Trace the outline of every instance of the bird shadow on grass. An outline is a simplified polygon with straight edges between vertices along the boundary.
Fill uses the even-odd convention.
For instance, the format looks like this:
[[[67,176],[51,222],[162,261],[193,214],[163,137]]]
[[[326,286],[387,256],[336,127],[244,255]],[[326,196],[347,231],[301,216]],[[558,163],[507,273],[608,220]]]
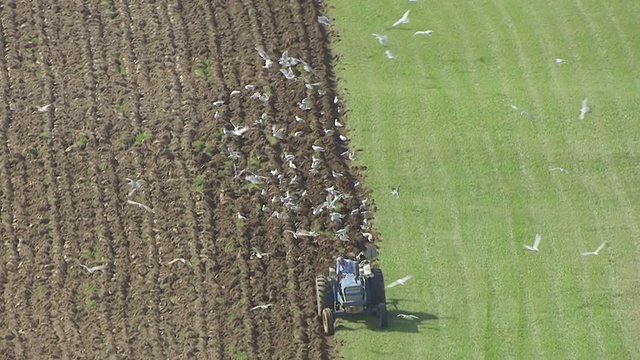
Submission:
[[[349,326],[354,323],[360,324],[364,323],[371,330],[381,332],[418,333],[421,329],[438,330],[436,326],[427,326],[437,320],[446,319],[456,319],[451,317],[440,317],[436,315],[424,312],[404,312],[396,308],[395,310],[388,310],[387,316],[388,318],[388,327],[384,329],[379,328],[379,320],[377,316],[369,314],[359,314],[339,319],[336,323],[336,331],[351,331],[355,329]],[[399,314],[413,315],[419,318],[410,320],[396,317]],[[397,300],[387,302],[392,306],[393,302],[397,302]]]

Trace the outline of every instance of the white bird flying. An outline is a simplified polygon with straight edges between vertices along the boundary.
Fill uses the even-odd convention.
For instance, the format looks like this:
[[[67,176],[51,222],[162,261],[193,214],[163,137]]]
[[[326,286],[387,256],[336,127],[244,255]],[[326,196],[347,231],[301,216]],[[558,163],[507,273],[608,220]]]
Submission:
[[[410,11],[411,10],[407,10],[401,18],[392,25],[393,29],[394,28],[402,24],[406,24],[409,23],[409,18],[408,18]]]
[[[388,50],[385,51],[385,56],[389,59],[396,59],[394,55],[392,55],[392,53]]]
[[[331,19],[330,21],[326,16],[318,16],[317,19],[320,24],[327,25],[331,25],[332,23]]]
[[[540,234],[536,234],[536,237],[533,246],[523,245],[526,249],[533,251],[539,251],[538,247],[541,240],[541,236]]]
[[[550,168],[549,171],[559,171],[568,175],[571,174],[568,171],[562,168],[558,167],[552,167],[554,168]]]
[[[143,186],[145,182],[142,180],[136,180],[128,178],[126,178],[124,179],[128,181],[128,185],[130,186],[130,190],[127,196],[128,197],[130,197]]]
[[[232,130],[228,130],[225,128],[223,128],[223,132],[225,135],[229,135],[242,136],[250,129],[247,127],[240,127],[232,123],[232,126],[235,128]]]
[[[49,104],[39,107],[37,107],[37,111],[40,112],[47,112],[52,105],[53,104]]]
[[[419,317],[415,316],[416,315],[399,314],[398,313],[397,317],[401,317],[407,320],[419,320]]]
[[[428,30],[424,31],[418,31],[414,33],[414,36],[421,35],[428,36],[432,36],[430,35],[434,32],[431,30]]]
[[[372,36],[374,36],[382,46],[386,46],[388,38],[386,35],[380,35],[373,33]]]
[[[387,288],[391,288],[396,286],[399,285],[403,285],[414,276],[412,275],[408,275],[391,283],[386,286]]]
[[[397,188],[392,189],[391,194],[395,196],[398,200],[400,199],[399,190],[399,186],[395,187]]]
[[[183,258],[176,258],[168,262],[168,265],[170,265],[176,262],[179,262],[177,261],[184,263],[182,264],[187,264],[187,260],[186,260]]]
[[[533,116],[532,116],[524,110],[519,108],[514,105],[510,105],[512,109],[519,111],[521,115],[527,117],[532,123],[534,120]]]
[[[292,234],[295,239],[297,239],[300,237],[315,237],[319,235],[316,232],[304,230],[296,230],[296,232],[290,231],[292,230],[284,230],[284,232],[288,232]]]
[[[95,266],[90,268],[85,265],[81,264],[78,264],[82,267],[86,269],[89,273],[93,273],[97,271],[102,271],[106,269],[107,269],[107,265],[103,265]]]
[[[141,203],[130,200],[127,200],[127,203],[138,206],[139,207],[149,212],[154,213],[155,213],[155,211],[146,205],[145,205]]]
[[[555,59],[555,63],[558,65],[559,65],[565,62],[566,60],[560,58],[556,58],[558,59]]]
[[[587,113],[590,113],[591,111],[590,107],[588,105],[588,99],[586,98],[582,101],[579,118],[580,120],[584,120],[585,117]]]
[[[254,306],[254,307],[249,310],[251,311],[255,311],[253,310],[261,309],[265,310],[271,307],[273,305],[269,303],[270,304],[260,305]]]
[[[582,252],[581,255],[584,256],[594,255],[598,255],[599,251],[601,251],[607,243],[606,241],[602,243],[595,251],[591,252]]]

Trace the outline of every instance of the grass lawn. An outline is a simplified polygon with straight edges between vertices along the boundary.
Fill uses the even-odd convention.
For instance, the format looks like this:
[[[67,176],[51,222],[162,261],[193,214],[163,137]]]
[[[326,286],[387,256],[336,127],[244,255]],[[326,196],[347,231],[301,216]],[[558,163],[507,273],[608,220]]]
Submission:
[[[338,68],[353,148],[364,150],[357,162],[367,166],[367,181],[378,209],[374,223],[381,235],[381,263],[387,283],[410,273],[415,277],[405,285],[387,289],[390,314],[416,314],[420,322],[393,318],[387,331],[376,330],[372,321],[340,321],[336,331],[345,359],[468,359],[472,358],[565,359],[636,359],[640,357],[640,137],[640,1],[538,1],[492,0],[448,1],[330,0],[330,16],[341,38],[333,45],[340,58]],[[583,98],[587,98],[592,111],[582,121],[577,118]],[[542,235],[539,253],[525,250],[523,244],[531,245],[537,233]],[[410,23],[391,29],[393,23],[410,9]],[[598,256],[580,256],[580,252],[595,250],[604,240],[608,242]],[[510,107],[513,103],[535,117],[534,123]],[[371,34],[388,35],[387,48],[381,46]],[[434,30],[432,37],[412,36],[418,30]],[[401,198],[397,201],[389,192],[399,184]],[[387,60],[383,51],[389,50],[397,59]],[[569,174],[548,170],[552,167],[563,167]],[[556,65],[555,58],[566,60]]]

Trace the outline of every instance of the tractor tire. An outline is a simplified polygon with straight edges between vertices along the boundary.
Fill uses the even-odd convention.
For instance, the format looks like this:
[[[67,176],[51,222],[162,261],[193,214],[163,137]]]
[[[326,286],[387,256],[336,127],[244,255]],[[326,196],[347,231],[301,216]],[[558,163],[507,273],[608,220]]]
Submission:
[[[379,303],[377,306],[377,312],[379,320],[379,326],[382,330],[388,327],[388,319],[387,312],[386,303]]]
[[[328,308],[326,308],[322,310],[322,316],[321,314],[322,320],[324,333],[328,335],[333,335],[335,330],[334,326],[334,322],[335,320],[333,314],[332,309]]]
[[[323,309],[328,308],[334,309],[333,298],[333,287],[331,281],[322,275],[318,275],[316,279],[316,286],[317,308],[317,312],[318,316],[322,316]]]
[[[368,281],[371,288],[371,300],[370,304],[374,307],[381,303],[386,303],[386,296],[384,283],[384,279],[382,271],[380,268],[373,268],[372,273],[374,276]]]

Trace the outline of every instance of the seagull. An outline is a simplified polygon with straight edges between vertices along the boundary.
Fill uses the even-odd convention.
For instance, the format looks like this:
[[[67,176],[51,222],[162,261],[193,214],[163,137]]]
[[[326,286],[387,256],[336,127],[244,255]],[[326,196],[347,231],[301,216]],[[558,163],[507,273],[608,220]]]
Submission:
[[[323,147],[315,145],[312,145],[312,148],[314,152],[325,152],[325,149]]]
[[[326,16],[318,16],[317,19],[320,24],[327,25],[331,25],[332,23],[331,19],[330,21]]]
[[[407,10],[401,18],[392,25],[393,29],[394,28],[402,24],[406,24],[409,23],[409,18],[408,18],[410,11],[411,10]]]
[[[525,116],[526,117],[532,122],[534,121],[534,118],[532,116],[522,109],[519,108],[514,105],[510,105],[512,109],[519,111],[521,115]]]
[[[255,255],[258,259],[262,259],[265,257],[269,257],[270,255],[271,254],[264,252],[262,252],[255,247],[251,249],[255,252],[251,255],[253,256]]]
[[[280,72],[284,75],[286,79],[291,80],[295,78],[295,76],[290,66],[286,69],[280,69]]]
[[[397,317],[401,317],[407,320],[419,320],[419,317],[418,317],[414,315],[398,314]]]
[[[254,306],[254,307],[249,310],[251,311],[255,311],[253,310],[261,309],[265,310],[271,307],[273,305],[269,303],[270,304],[260,305]]]
[[[391,194],[395,196],[398,200],[400,199],[399,190],[399,186],[395,187],[397,188],[392,189]]]
[[[278,128],[277,125],[273,124],[272,127],[272,136],[278,139],[284,139],[284,132],[283,134],[284,128]]]
[[[565,60],[560,58],[556,58],[558,59],[555,59],[555,63],[558,65],[562,64],[563,63],[567,61]]]
[[[568,171],[562,168],[558,167],[553,167],[555,168],[550,168],[549,171],[559,171],[568,175],[571,174]]]
[[[403,285],[409,280],[413,277],[413,275],[409,275],[393,282],[386,286],[387,288],[391,288],[396,286],[399,285]]]
[[[388,38],[386,35],[380,35],[373,33],[372,36],[374,36],[382,46],[386,46]]]
[[[541,236],[540,234],[536,234],[536,237],[533,246],[523,245],[526,249],[533,251],[539,251],[538,247],[541,240]]]
[[[48,111],[52,104],[48,104],[40,107],[37,107],[37,111],[43,113]]]
[[[128,194],[127,196],[130,197],[143,186],[145,182],[142,180],[135,180],[128,178],[126,178],[124,179],[128,181],[128,185],[129,185],[131,189]]]
[[[312,231],[302,230],[298,230],[295,232],[294,232],[290,230],[284,230],[284,232],[288,232],[292,234],[295,239],[299,239],[297,238],[302,236],[309,237],[314,237],[318,236],[318,234]]]
[[[601,251],[607,243],[606,241],[602,243],[595,251],[591,252],[583,252],[579,255],[585,256],[594,255],[598,255],[599,251]]]
[[[81,264],[78,264],[82,267],[86,269],[89,273],[93,273],[97,271],[101,271],[107,269],[107,265],[103,265],[95,266],[90,268],[85,265]]]
[[[388,59],[396,59],[395,56],[394,57],[388,49],[387,51],[386,49],[385,54]]]
[[[240,221],[244,221],[249,220],[246,217],[239,212],[237,212],[237,217]]]
[[[251,84],[248,84],[244,86],[245,89],[251,91],[255,90],[255,86]]]
[[[242,136],[250,129],[247,127],[240,127],[232,123],[232,124],[234,128],[233,130],[228,130],[225,128],[223,128],[223,132],[225,135],[229,135]]]
[[[579,118],[580,120],[584,120],[585,117],[587,113],[591,112],[591,110],[589,106],[588,105],[588,99],[586,98],[582,101]]]
[[[431,36],[431,34],[434,32],[431,30],[427,30],[425,31],[418,31],[414,33],[414,36],[420,35]]]
[[[224,101],[220,100],[216,101],[211,104],[214,106],[220,106],[224,104]]]
[[[155,211],[149,207],[145,205],[138,202],[133,201],[131,200],[127,200],[127,203],[134,205],[136,205],[145,210],[152,213],[155,213]]]
[[[176,262],[179,262],[177,261],[184,263],[182,264],[187,264],[188,261],[183,258],[176,258],[168,262],[168,265],[170,265]]]

